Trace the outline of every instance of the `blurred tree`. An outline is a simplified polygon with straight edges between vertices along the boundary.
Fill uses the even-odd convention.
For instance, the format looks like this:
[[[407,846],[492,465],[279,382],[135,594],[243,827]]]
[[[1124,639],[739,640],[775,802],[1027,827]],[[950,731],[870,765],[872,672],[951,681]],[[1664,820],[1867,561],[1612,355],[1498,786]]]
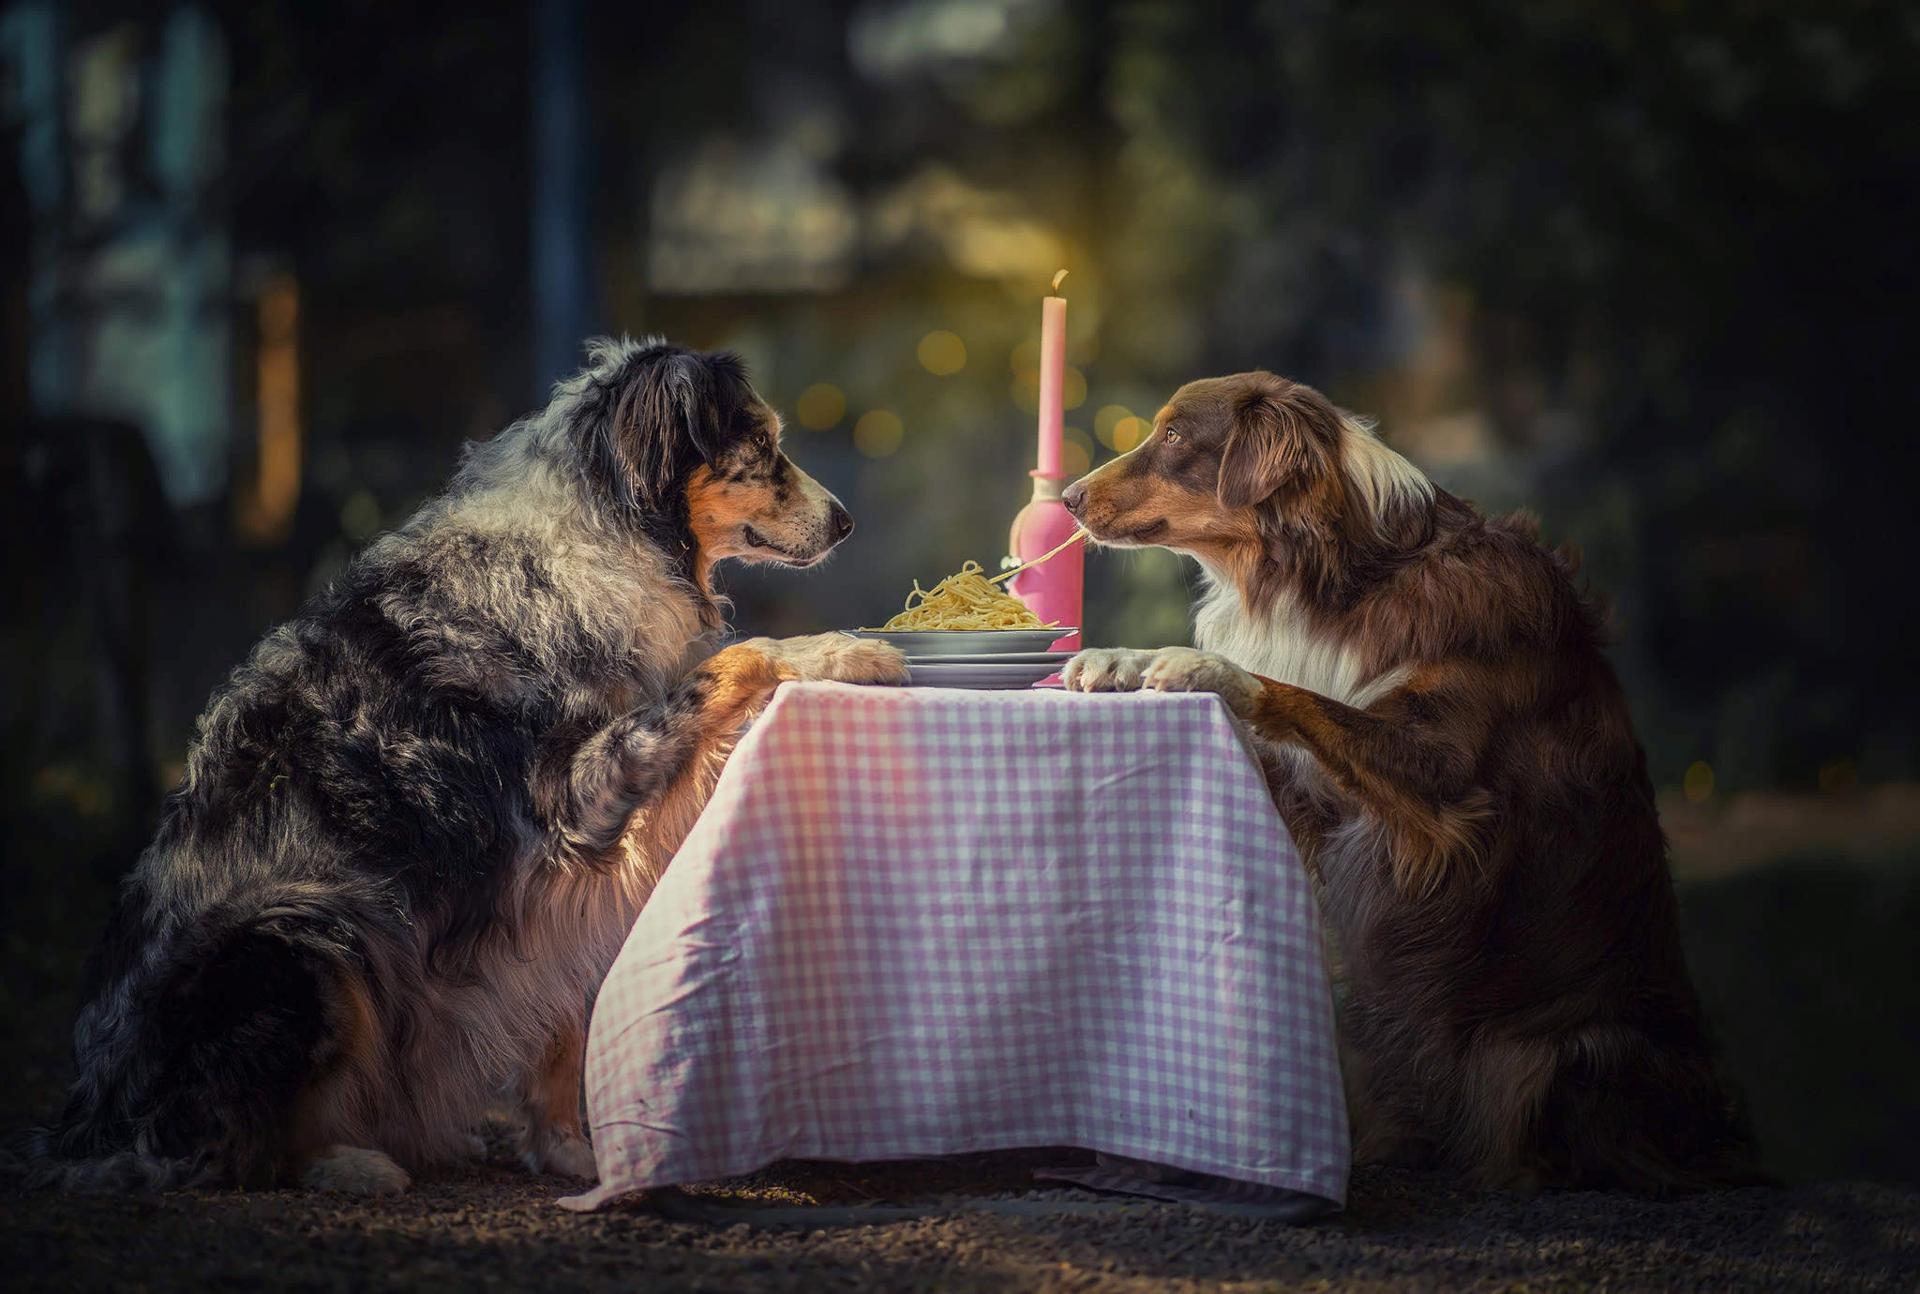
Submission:
[[[1405,265],[1469,290],[1474,402],[1487,412],[1497,453],[1520,467],[1513,494],[1546,509],[1552,530],[1588,542],[1595,576],[1622,603],[1623,662],[1664,777],[1706,755],[1732,786],[1811,775],[1824,759],[1864,749],[1881,777],[1912,773],[1917,692],[1902,666],[1918,625],[1899,556],[1911,464],[1904,392],[1884,376],[1899,365],[1917,273],[1911,236],[1920,203],[1920,25],[1903,6],[1705,3],[1609,7],[1580,3],[1430,5],[1407,0],[1254,4],[1217,0],[1176,6],[1064,6],[1012,53],[1014,69],[985,60],[959,85],[936,78],[896,94],[941,97],[950,111],[898,112],[925,125],[902,150],[993,179],[1066,151],[1088,154],[1035,187],[1123,294],[1127,319],[1105,333],[1101,363],[1166,387],[1205,368],[1275,367],[1341,391],[1395,363],[1391,295]],[[1037,70],[1063,93],[1023,116],[999,110],[1020,69]]]
[[[1920,216],[1920,25],[1905,6],[1768,3],[1451,5],[1375,1],[1337,6],[1277,5],[1262,11],[1279,80],[1287,187],[1332,226],[1408,246],[1438,272],[1472,285],[1480,394],[1507,446],[1536,460],[1531,490],[1559,531],[1594,539],[1594,574],[1624,599],[1625,663],[1670,778],[1687,758],[1712,757],[1734,785],[1811,776],[1833,755],[1873,750],[1879,776],[1912,774],[1917,693],[1903,666],[1918,625],[1900,554],[1913,452],[1905,428],[1910,400],[1888,377],[1905,352],[1904,316],[1920,282],[1911,232]],[[1582,433],[1563,446],[1545,446],[1553,408],[1572,413]],[[1240,171],[1256,183],[1275,172],[1257,157]]]
[[[1475,432],[1478,460],[1435,461],[1441,481],[1546,511],[1550,533],[1579,541],[1622,614],[1621,662],[1663,781],[1705,757],[1725,787],[1795,778],[1846,755],[1871,779],[1912,773],[1917,695],[1904,667],[1916,610],[1898,575],[1909,450],[1898,371],[1914,287],[1920,24],[1900,5],[1727,0],[1641,5],[1200,0],[1180,5],[1064,0],[727,0],[676,9],[583,5],[598,276],[611,326],[746,350],[768,394],[790,411],[804,389],[830,387],[842,415],[794,437],[795,452],[853,505],[863,530],[835,566],[800,588],[784,576],[731,576],[743,625],[792,630],[868,620],[969,555],[993,562],[1024,492],[1033,416],[1020,402],[1037,298],[1053,268],[1070,267],[1071,351],[1088,393],[1069,421],[1091,449],[1100,408],[1149,414],[1176,384],[1201,373],[1263,365],[1327,386],[1418,455],[1442,415]],[[236,249],[289,264],[302,285],[304,374],[312,447],[301,522],[280,560],[316,580],[443,478],[459,439],[496,430],[526,403],[532,11],[226,0],[213,5],[233,50],[229,195]],[[656,274],[660,218],[725,212],[730,238],[760,227],[829,252],[807,276],[691,291]],[[1182,636],[1188,576],[1162,555],[1091,563],[1089,622],[1094,641],[1158,642]],[[920,366],[917,344],[936,329],[961,338],[965,362],[944,375]],[[901,419],[898,441],[858,443],[852,428],[876,411]],[[1445,329],[1459,356],[1437,369],[1423,356]],[[82,15],[97,26],[132,7],[107,3]]]

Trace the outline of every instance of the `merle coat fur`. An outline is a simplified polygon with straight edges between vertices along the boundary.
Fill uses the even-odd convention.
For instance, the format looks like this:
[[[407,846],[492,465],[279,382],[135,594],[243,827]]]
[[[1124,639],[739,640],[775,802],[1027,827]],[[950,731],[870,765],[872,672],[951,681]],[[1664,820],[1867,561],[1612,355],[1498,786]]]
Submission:
[[[75,1030],[78,1077],[58,1126],[25,1135],[18,1157],[30,1184],[109,1188],[145,1185],[306,1183],[366,1192],[401,1189],[409,1173],[470,1154],[475,1123],[503,1089],[518,1098],[530,1168],[592,1175],[577,1108],[587,1004],[743,721],[787,677],[903,681],[898,655],[843,639],[757,640],[714,654],[722,619],[708,576],[720,558],[811,565],[852,529],[844,508],[778,450],[779,420],[755,395],[738,360],[654,343],[595,343],[587,370],[558,386],[548,407],[469,451],[448,490],[370,548],[292,621],[272,631],[211,701],[156,836],[119,892]]]

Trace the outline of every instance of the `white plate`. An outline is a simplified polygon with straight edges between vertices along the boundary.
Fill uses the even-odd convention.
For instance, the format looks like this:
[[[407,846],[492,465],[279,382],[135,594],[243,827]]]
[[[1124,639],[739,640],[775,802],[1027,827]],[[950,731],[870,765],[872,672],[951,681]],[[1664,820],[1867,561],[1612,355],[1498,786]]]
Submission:
[[[1072,652],[1010,652],[1004,653],[956,654],[908,654],[907,659],[910,664],[971,665],[1004,664],[1037,665],[1047,664],[1057,668],[1073,657]]]
[[[909,662],[910,685],[988,690],[1007,690],[1028,688],[1058,672],[1060,665],[1056,662],[1017,664],[956,664],[941,662]]]
[[[911,656],[938,656],[1041,652],[1046,650],[1056,641],[1078,631],[1073,627],[1006,630],[923,630],[915,631],[851,630],[841,631],[851,636],[885,641]]]

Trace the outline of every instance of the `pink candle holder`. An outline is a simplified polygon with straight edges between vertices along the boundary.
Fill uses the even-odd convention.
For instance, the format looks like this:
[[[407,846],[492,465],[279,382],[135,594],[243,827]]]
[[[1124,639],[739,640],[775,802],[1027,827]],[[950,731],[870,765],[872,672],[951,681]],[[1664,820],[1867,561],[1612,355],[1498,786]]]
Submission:
[[[1055,624],[1074,630],[1052,643],[1053,651],[1078,651],[1081,646],[1084,576],[1084,545],[1075,544],[1039,565],[1023,571],[1008,581],[1009,590],[1032,610],[1042,623]],[[1035,471],[1033,499],[1017,514],[1010,535],[1010,553],[1021,563],[1033,561],[1066,541],[1079,527],[1060,499],[1067,479],[1061,475],[1045,475]]]

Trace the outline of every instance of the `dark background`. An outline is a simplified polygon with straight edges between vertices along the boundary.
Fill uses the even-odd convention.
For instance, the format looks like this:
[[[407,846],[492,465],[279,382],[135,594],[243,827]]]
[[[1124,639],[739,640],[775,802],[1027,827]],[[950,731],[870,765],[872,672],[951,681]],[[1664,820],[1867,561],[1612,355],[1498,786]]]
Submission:
[[[1692,962],[1777,1167],[1793,1175],[1920,1176],[1916,704],[1908,499],[1915,461],[1910,315],[1920,282],[1920,10],[1883,3],[1096,3],[1091,0],[757,0],[689,5],[128,4],[0,0],[0,526],[5,532],[0,728],[0,1022],[9,1031],[8,1115],[51,1098],[79,960],[177,769],[204,698],[261,633],[445,480],[459,448],[535,406],[590,332],[660,333],[691,346],[737,346],[790,424],[790,452],[848,503],[861,528],[819,573],[723,573],[742,630],[790,634],[871,622],[969,556],[994,566],[1027,490],[1039,298],[1055,268],[1069,268],[1069,463],[1101,462],[1185,379],[1261,366],[1322,386],[1452,489],[1493,508],[1533,507],[1619,608],[1617,654],[1673,834]],[[1158,552],[1089,558],[1088,641],[1142,645],[1184,641],[1192,570]]]

